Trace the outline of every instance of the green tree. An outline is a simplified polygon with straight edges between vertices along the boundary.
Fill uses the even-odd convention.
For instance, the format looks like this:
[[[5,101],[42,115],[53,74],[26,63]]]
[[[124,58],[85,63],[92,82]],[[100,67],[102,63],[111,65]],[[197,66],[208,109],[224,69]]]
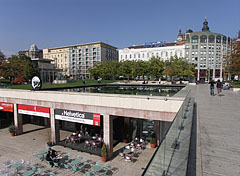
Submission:
[[[6,59],[5,56],[1,50],[0,51],[0,64],[2,64],[5,60]]]
[[[31,58],[26,56],[11,56],[7,61],[1,64],[0,72],[0,76],[2,76],[7,79],[11,80],[11,81],[17,78],[17,76],[21,76],[22,75],[28,79],[32,76],[37,73],[37,69],[33,68],[33,66],[31,62]]]
[[[156,78],[160,78],[162,75],[165,68],[165,64],[162,60],[161,62],[161,59],[157,57],[158,58],[152,57],[149,61],[149,72],[150,76],[152,76]]]

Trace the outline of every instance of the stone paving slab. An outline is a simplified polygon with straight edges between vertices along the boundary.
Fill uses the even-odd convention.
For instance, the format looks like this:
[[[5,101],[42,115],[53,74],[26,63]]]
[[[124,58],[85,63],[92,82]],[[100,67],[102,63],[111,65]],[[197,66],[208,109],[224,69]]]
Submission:
[[[209,96],[210,92],[209,85],[205,84],[200,84],[196,86],[190,86],[192,95],[195,98],[197,107],[196,123],[197,123],[196,127],[197,135],[195,143],[196,143],[195,149],[196,152],[195,164],[196,166],[195,170],[193,169],[190,175],[209,176],[233,176],[240,175],[240,107],[240,92],[234,92],[231,90],[225,90],[222,92],[222,96]],[[192,153],[194,149],[191,149]],[[194,159],[191,160],[193,163]]]

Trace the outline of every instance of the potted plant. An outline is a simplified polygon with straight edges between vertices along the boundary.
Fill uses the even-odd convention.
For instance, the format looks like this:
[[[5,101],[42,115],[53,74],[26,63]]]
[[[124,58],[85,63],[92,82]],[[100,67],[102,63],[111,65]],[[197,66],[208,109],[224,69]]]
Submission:
[[[156,139],[155,134],[153,134],[150,140],[150,144],[151,148],[155,148],[156,144]]]
[[[9,131],[11,136],[15,136],[15,134],[16,130],[14,125],[13,124],[9,126],[8,131]]]
[[[107,160],[107,148],[105,143],[103,143],[103,145],[101,149],[101,161],[106,162]]]

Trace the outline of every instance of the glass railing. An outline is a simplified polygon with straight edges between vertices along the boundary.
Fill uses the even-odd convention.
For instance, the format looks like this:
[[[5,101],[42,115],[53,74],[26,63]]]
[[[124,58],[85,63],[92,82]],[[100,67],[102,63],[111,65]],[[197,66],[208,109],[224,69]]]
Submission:
[[[188,158],[190,141],[191,130],[193,113],[194,100],[190,96],[190,90],[186,91],[186,92],[184,101],[174,120],[162,140],[160,146],[156,150],[152,158],[142,175],[147,176],[170,176],[179,175],[183,176],[186,175],[187,169]]]

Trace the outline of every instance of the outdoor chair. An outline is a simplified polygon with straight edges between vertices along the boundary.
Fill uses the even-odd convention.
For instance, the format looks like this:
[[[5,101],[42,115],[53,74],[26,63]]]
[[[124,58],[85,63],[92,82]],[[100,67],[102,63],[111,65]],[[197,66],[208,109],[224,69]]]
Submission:
[[[125,153],[121,153],[123,152],[119,153],[119,156],[124,157],[125,157]]]
[[[97,149],[97,145],[96,142],[92,142],[91,148],[92,150],[95,149],[96,150]]]
[[[65,140],[66,145],[67,144],[71,142],[71,140],[69,136],[67,136]]]
[[[66,164],[64,164],[64,168],[67,169],[71,169],[71,166],[70,166]]]
[[[51,172],[50,171],[50,176],[55,176],[55,173]]]
[[[100,162],[96,162],[97,167],[98,166],[101,166]]]
[[[88,150],[91,146],[90,142],[87,140],[85,142],[84,148],[88,148]]]
[[[36,155],[37,157],[41,162],[45,160],[45,159],[44,155]]]
[[[60,164],[57,162],[53,162],[55,167],[60,168]]]
[[[125,156],[125,161],[130,162],[128,161],[132,161],[132,158],[129,156]]]
[[[32,166],[32,170],[35,171],[36,171],[37,167],[36,169],[36,166]]]
[[[77,156],[77,160],[81,161],[80,160],[83,158],[81,156]]]
[[[43,171],[41,168],[38,168],[38,173],[40,176]]]
[[[72,170],[75,172],[79,171],[80,169],[80,168],[76,166],[72,166]]]
[[[84,163],[86,163],[88,161],[86,157],[83,158]]]
[[[103,167],[103,168],[108,169],[109,169],[109,166],[106,162]]]

